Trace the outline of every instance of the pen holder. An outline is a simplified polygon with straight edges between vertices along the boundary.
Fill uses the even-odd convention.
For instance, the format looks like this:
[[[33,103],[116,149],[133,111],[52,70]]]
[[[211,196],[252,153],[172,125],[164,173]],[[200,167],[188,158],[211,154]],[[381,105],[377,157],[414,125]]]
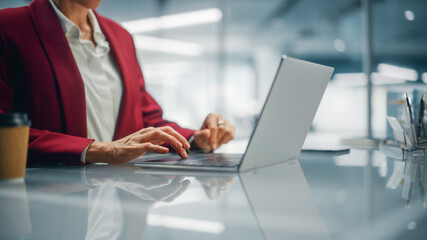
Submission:
[[[394,108],[393,112],[396,116],[387,116],[387,121],[393,132],[394,140],[386,140],[380,143],[380,149],[390,157],[398,158],[403,160],[408,159],[415,159],[422,160],[427,159],[426,153],[427,151],[427,137],[425,125],[427,117],[425,115],[425,104],[426,96],[422,95],[416,112],[408,95],[409,94],[404,93],[398,98],[389,100],[389,108]]]
[[[421,144],[416,147],[409,148],[404,146],[404,145],[398,143],[391,140],[387,140],[380,142],[379,147],[381,152],[385,154],[385,155],[394,159],[398,159],[404,161],[406,160],[421,161],[427,160],[427,143]]]

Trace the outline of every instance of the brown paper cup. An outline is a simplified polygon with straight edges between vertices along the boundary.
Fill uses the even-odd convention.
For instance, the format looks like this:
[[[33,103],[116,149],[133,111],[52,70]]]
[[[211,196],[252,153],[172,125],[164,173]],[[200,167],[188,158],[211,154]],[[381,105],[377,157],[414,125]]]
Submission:
[[[29,130],[29,126],[22,126],[4,127],[0,126],[0,179],[4,179],[23,178],[25,175],[28,148]]]

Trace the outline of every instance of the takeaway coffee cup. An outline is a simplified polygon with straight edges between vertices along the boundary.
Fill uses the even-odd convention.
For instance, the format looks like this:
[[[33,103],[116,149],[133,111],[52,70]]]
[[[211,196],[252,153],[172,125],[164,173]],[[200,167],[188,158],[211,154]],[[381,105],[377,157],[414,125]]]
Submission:
[[[30,122],[28,119],[27,114],[23,113],[12,113],[8,114],[0,114],[0,179],[24,178],[25,174],[28,147],[29,133]]]

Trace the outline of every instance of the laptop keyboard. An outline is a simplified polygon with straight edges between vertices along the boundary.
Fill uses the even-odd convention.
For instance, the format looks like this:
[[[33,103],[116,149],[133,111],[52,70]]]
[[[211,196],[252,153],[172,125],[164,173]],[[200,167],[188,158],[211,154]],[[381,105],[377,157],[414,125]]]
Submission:
[[[159,163],[161,162],[165,164],[178,165],[190,166],[223,167],[235,167],[239,165],[242,159],[242,154],[190,154],[187,159],[178,159],[174,158],[170,159],[161,159],[148,161],[145,163]]]
[[[190,155],[188,159],[186,159],[180,160],[180,164],[186,165],[205,166],[226,167],[232,167],[237,166],[239,165],[242,158],[242,154],[201,154],[198,156]]]

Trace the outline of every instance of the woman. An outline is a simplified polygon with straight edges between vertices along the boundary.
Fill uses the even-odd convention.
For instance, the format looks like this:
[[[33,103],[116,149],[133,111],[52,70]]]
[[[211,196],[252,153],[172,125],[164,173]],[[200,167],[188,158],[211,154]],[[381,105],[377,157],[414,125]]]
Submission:
[[[147,152],[165,153],[169,150],[166,146],[173,148],[181,157],[186,158],[187,154],[185,150],[191,147],[210,152],[234,138],[234,128],[219,114],[208,114],[200,130],[196,131],[182,128],[175,123],[163,120],[161,108],[146,91],[142,74],[137,58],[132,38],[128,32],[116,23],[99,15],[90,9],[96,9],[102,0],[35,0],[29,6],[18,8],[0,10],[0,113],[17,112],[27,112],[32,122],[30,133],[28,164],[53,161],[59,161],[69,164],[79,164],[99,162],[124,163]]]

